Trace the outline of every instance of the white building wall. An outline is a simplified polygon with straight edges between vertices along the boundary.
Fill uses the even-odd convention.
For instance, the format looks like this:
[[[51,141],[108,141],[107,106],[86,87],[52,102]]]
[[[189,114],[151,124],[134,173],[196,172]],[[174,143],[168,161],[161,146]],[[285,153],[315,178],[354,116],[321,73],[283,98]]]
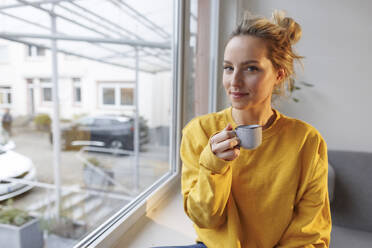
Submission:
[[[59,73],[60,117],[66,119],[71,119],[79,115],[98,114],[125,114],[129,115],[133,114],[134,108],[125,106],[119,107],[103,106],[99,104],[99,84],[104,82],[108,83],[117,82],[126,82],[135,84],[135,71],[123,68],[63,55],[59,53],[58,57]],[[34,100],[36,113],[45,113],[52,115],[53,107],[51,102],[49,103],[42,102],[41,85],[38,78],[51,78],[52,73],[50,52],[47,49],[45,57],[37,58],[30,58],[26,56],[26,46],[16,43],[0,40],[0,44],[7,44],[9,51],[9,63],[0,63],[0,86],[11,86],[13,102],[11,107],[11,111],[14,116],[25,115],[29,114],[30,102],[28,96],[26,78],[34,78]],[[147,119],[150,127],[154,127],[160,125],[169,125],[169,110],[171,95],[171,72],[152,74],[139,72],[139,105],[140,115]],[[79,106],[73,103],[73,85],[72,78],[81,78],[82,102]]]

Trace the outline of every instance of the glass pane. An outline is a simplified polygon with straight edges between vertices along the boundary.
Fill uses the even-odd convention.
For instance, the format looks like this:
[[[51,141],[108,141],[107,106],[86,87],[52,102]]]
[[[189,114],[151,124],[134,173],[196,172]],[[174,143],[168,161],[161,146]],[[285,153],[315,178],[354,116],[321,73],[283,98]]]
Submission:
[[[8,47],[6,46],[1,46],[0,44],[0,63],[7,63],[9,60],[9,54]]]
[[[7,100],[8,104],[11,104],[12,102],[11,93],[8,93],[7,96]]]
[[[45,235],[41,235],[45,248],[60,247],[71,247],[146,190],[170,170],[169,155],[172,150],[169,145],[172,115],[171,109],[178,109],[172,105],[173,71],[174,65],[172,48],[174,4],[173,0],[161,0],[157,1],[137,0],[120,1],[78,0],[73,4],[63,3],[54,5],[54,10],[74,22],[57,17],[57,32],[77,37],[91,38],[96,37],[113,37],[119,41],[140,41],[141,47],[138,51],[139,61],[135,60],[136,51],[135,46],[122,43],[115,44],[111,42],[91,43],[84,41],[72,41],[58,40],[58,72],[60,151],[55,151],[56,133],[51,129],[55,112],[52,102],[52,60],[40,58],[52,52],[37,48],[33,43],[50,47],[51,40],[25,38],[21,40],[31,45],[2,39],[0,44],[8,47],[10,66],[0,63],[0,76],[0,82],[10,82],[11,91],[1,91],[0,102],[14,101],[11,111],[14,121],[14,131],[7,144],[8,151],[2,152],[0,156],[8,156],[13,153],[13,159],[1,158],[1,168],[13,169],[18,172],[8,178],[11,182],[11,191],[0,195],[0,206],[8,199],[13,199],[12,206],[23,210],[39,219]],[[37,23],[48,26],[51,22],[49,13],[29,5],[25,7],[11,9],[11,13],[19,19],[0,14],[1,32],[40,34],[46,33]],[[138,106],[134,105],[134,81],[138,82]],[[51,1],[43,1],[42,7],[49,10],[52,6]],[[5,182],[0,182],[0,193],[10,185]],[[0,8],[10,1],[0,2]],[[61,170],[55,175],[57,164]],[[139,111],[137,123],[135,111]],[[136,73],[136,61],[139,66]],[[16,182],[17,177],[22,183]]]
[[[80,103],[81,101],[81,87],[75,87],[75,92],[74,90],[75,95],[74,97],[74,101]]]
[[[106,105],[115,105],[115,88],[103,88],[103,104]]]
[[[46,88],[43,88],[43,101],[52,101],[52,89],[48,87],[44,87]]]
[[[121,88],[121,105],[133,105],[134,103],[134,89],[132,88]]]

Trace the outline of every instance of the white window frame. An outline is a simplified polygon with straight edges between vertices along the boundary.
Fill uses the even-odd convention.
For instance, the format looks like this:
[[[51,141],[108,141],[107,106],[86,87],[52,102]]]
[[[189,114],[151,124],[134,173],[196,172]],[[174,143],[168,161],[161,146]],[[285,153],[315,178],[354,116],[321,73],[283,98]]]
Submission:
[[[134,103],[133,101],[133,105],[121,105],[121,89],[123,88],[134,89],[135,87],[135,83],[133,82],[98,82],[98,91],[99,107],[102,108],[129,109],[135,109]],[[103,97],[103,91],[105,88],[109,88],[114,89],[115,93],[114,105],[108,104],[104,104]]]
[[[29,58],[41,58],[46,57],[46,50],[45,48],[32,45],[27,45],[26,48],[26,56]],[[39,50],[44,50],[43,55],[40,55],[38,54]],[[31,55],[30,53],[31,51]]]
[[[3,94],[6,100],[6,103],[0,103],[0,107],[10,107],[12,106],[13,98],[12,91],[12,87],[8,86],[2,86],[4,85],[0,86],[0,94]],[[8,101],[8,95],[10,95],[11,102]]]
[[[44,103],[48,104],[52,103],[52,97],[53,99],[52,92],[52,88],[53,86],[50,78],[40,78],[39,80],[40,84],[40,88],[41,92],[40,97],[41,95],[41,102]],[[51,100],[49,101],[50,100],[45,100],[44,95],[44,89],[46,88],[50,88],[51,92]],[[51,82],[42,82],[43,79],[49,80]]]

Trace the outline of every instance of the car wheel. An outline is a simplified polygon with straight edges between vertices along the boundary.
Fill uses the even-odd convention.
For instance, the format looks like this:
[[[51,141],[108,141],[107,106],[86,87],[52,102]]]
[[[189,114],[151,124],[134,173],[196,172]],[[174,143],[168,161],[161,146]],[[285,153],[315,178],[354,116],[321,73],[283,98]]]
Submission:
[[[111,141],[110,145],[110,149],[114,150],[115,151],[122,150],[123,148],[123,142],[119,140],[115,140]]]

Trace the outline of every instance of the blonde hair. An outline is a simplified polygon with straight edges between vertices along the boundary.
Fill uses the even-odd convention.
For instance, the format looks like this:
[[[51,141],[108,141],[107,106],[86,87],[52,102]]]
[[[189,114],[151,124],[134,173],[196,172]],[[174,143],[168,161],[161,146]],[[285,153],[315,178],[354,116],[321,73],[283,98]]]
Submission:
[[[283,69],[285,74],[281,83],[274,88],[273,94],[283,95],[285,94],[286,84],[290,92],[294,84],[294,79],[295,75],[294,68],[294,61],[296,60],[302,65],[300,59],[305,57],[300,56],[293,50],[292,45],[298,42],[302,36],[301,26],[290,17],[285,17],[285,12],[276,10],[272,13],[272,20],[262,17],[252,16],[249,12],[245,12],[242,20],[231,34],[226,44],[235,36],[248,35],[260,38],[266,41],[268,53],[267,56],[276,70]]]

